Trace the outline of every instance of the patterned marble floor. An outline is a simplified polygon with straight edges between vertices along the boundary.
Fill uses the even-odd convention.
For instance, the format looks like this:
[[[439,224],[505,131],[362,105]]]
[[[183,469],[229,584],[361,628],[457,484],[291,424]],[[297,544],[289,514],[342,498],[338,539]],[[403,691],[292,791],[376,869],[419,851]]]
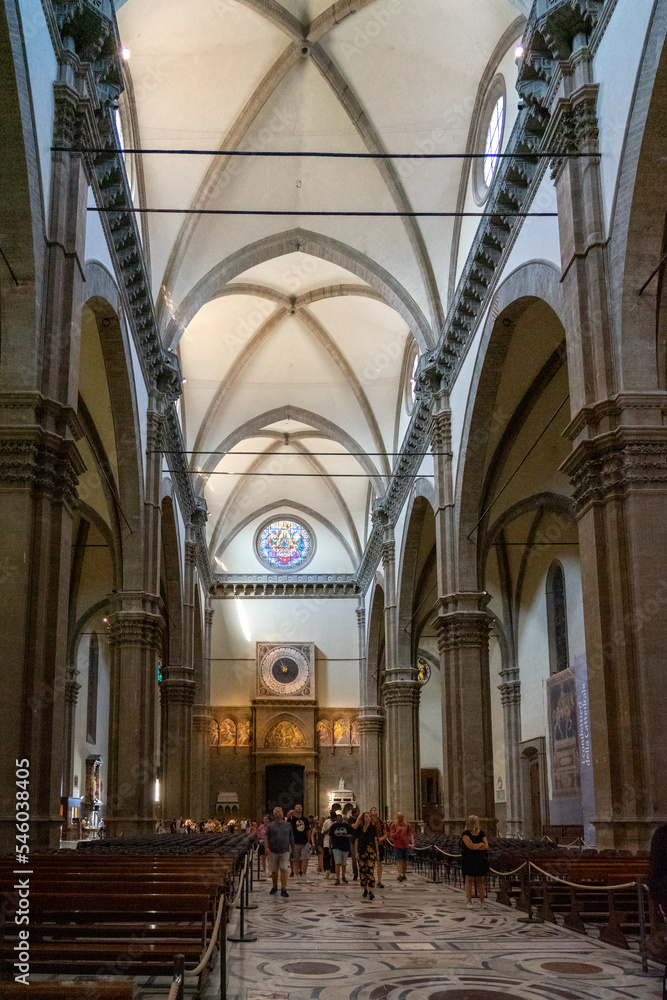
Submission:
[[[269,895],[270,883],[256,883],[253,898],[259,908],[248,912],[246,929],[258,935],[256,943],[229,944],[228,1000],[618,1000],[644,1000],[661,996],[661,970],[652,965],[647,976],[642,973],[640,961],[633,955],[600,943],[594,936],[581,936],[550,924],[528,926],[517,922],[518,912],[491,902],[484,911],[468,911],[461,891],[411,876],[406,884],[398,883],[391,868],[373,903],[363,903],[358,883],[338,887],[314,874],[304,886],[289,878],[290,899]],[[206,1000],[220,997],[217,969],[207,986]]]

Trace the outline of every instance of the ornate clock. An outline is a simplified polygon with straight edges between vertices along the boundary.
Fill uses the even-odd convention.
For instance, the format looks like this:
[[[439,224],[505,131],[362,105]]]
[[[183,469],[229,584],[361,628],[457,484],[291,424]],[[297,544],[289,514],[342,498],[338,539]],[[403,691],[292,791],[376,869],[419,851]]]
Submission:
[[[259,696],[286,697],[313,697],[312,669],[312,644],[273,644],[257,644]]]

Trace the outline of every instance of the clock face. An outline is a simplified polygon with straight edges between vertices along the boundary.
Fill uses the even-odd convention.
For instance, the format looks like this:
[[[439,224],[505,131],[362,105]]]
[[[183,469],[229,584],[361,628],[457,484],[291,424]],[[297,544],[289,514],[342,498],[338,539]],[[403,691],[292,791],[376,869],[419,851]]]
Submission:
[[[299,693],[309,680],[309,672],[308,661],[301,651],[293,647],[282,646],[270,649],[263,658],[260,665],[260,674],[262,683],[271,691],[282,695]]]

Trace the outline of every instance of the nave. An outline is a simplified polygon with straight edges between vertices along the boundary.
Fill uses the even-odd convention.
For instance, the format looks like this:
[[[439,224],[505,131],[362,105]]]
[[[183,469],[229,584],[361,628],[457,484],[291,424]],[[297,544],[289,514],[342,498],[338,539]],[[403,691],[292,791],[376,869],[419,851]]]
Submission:
[[[257,942],[229,944],[228,1000],[513,1000],[644,1000],[661,995],[660,968],[650,962],[648,975],[642,973],[639,957],[596,941],[595,934],[583,937],[553,924],[527,925],[518,922],[519,913],[491,901],[481,910],[476,900],[473,912],[466,910],[464,891],[411,874],[406,884],[398,884],[392,867],[386,869],[385,890],[378,890],[373,904],[363,904],[358,883],[337,887],[317,874],[310,874],[308,884],[292,886],[296,879],[289,878],[289,900],[269,896],[269,883],[256,882],[254,896],[259,908],[248,913],[247,933],[257,935]],[[217,969],[204,996],[212,1000],[220,995]]]

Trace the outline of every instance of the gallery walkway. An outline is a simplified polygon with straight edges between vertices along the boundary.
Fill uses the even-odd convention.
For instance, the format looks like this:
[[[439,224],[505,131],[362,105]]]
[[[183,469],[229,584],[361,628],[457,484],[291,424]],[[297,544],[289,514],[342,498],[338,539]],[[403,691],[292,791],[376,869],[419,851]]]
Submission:
[[[466,910],[462,892],[412,876],[407,884],[398,884],[392,869],[388,870],[384,890],[377,890],[374,903],[363,903],[358,883],[338,887],[314,874],[307,885],[298,886],[289,878],[290,900],[268,895],[269,883],[255,883],[254,899],[260,907],[248,913],[247,927],[258,935],[255,943],[229,945],[229,1000],[514,1000],[643,1000],[661,996],[660,970],[655,966],[644,976],[638,957],[550,924],[527,926],[518,922],[517,912],[491,902],[483,912]],[[209,984],[206,999],[219,996],[217,974]]]

